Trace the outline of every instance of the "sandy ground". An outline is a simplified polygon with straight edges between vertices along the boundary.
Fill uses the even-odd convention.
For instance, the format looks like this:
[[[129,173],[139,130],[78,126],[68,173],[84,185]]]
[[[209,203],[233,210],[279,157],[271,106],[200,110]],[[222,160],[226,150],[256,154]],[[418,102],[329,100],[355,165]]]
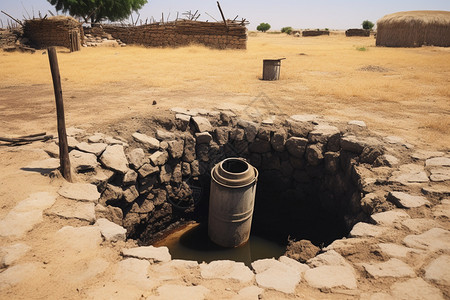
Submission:
[[[402,137],[408,142],[424,149],[449,150],[448,128],[443,132],[424,127],[420,121],[425,113],[433,120],[440,120],[444,124],[448,124],[450,109],[448,94],[430,94],[427,99],[418,97],[409,103],[390,102],[344,101],[337,97],[307,93],[301,94],[298,86],[289,91],[289,85],[259,81],[256,73],[253,78],[256,82],[254,87],[246,93],[232,92],[218,92],[200,80],[195,84],[196,88],[185,90],[180,89],[174,90],[167,87],[152,87],[129,80],[113,83],[101,83],[88,89],[82,89],[70,84],[63,86],[67,126],[76,126],[91,132],[100,131],[107,132],[125,120],[137,117],[141,118],[163,114],[172,107],[198,107],[211,109],[227,106],[244,114],[255,109],[266,115],[274,113],[279,116],[310,113],[326,116],[331,119],[343,121],[357,119],[366,121],[370,129],[388,135],[396,135]],[[20,262],[36,262],[36,270],[28,280],[0,294],[2,299],[65,299],[86,298],[92,293],[99,298],[103,287],[111,291],[118,290],[119,285],[109,284],[116,268],[111,264],[120,260],[119,251],[125,243],[100,246],[92,252],[77,251],[73,252],[53,243],[54,233],[64,225],[88,225],[80,221],[71,221],[45,216],[43,221],[22,238],[32,249]],[[46,131],[55,134],[56,130],[55,107],[51,82],[29,84],[25,81],[15,85],[0,84],[0,136],[10,137]],[[63,180],[20,169],[33,161],[46,158],[42,143],[36,142],[31,145],[16,147],[0,146],[0,197],[1,201],[0,218],[4,217],[17,203],[35,192],[44,191],[55,193]],[[110,265],[102,275],[85,281],[79,280],[88,268],[86,262],[95,257],[105,259]],[[347,298],[352,296],[340,295],[325,295],[311,288],[299,289],[298,297],[282,296],[289,298]],[[220,296],[225,283],[211,281],[207,287],[213,290],[212,296]],[[138,296],[134,290],[129,290],[124,294],[119,295],[124,299]],[[1,238],[0,245],[10,244],[17,239]],[[234,290],[239,289],[239,283],[227,282],[227,286]],[[450,65],[446,64],[439,71],[450,75]],[[281,293],[267,292],[268,298],[282,297]],[[368,57],[367,66],[373,62]],[[16,66],[22,68],[26,71],[26,66]],[[430,101],[426,106],[423,101]],[[439,105],[433,106],[435,100]]]

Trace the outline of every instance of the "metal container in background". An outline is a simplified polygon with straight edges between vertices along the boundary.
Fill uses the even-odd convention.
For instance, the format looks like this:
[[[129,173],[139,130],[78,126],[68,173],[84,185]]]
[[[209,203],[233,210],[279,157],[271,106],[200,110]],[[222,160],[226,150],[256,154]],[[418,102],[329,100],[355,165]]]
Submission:
[[[224,247],[236,247],[241,245],[248,241],[250,235],[256,190],[258,171],[246,161],[240,158],[228,158],[215,165],[211,172],[211,183],[209,207],[208,230],[209,238],[215,243]]]
[[[273,81],[275,80],[279,80],[280,77],[281,61],[282,60],[286,58],[281,58],[279,59],[267,59],[263,60],[263,80]]]

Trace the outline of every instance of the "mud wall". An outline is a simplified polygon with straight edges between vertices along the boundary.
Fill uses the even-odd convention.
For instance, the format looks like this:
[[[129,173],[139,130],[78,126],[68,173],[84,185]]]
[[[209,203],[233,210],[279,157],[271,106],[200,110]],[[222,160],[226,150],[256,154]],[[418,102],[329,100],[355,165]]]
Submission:
[[[228,28],[222,23],[192,21],[178,21],[176,22],[151,24],[138,26],[119,26],[103,25],[104,32],[111,34],[114,38],[119,39],[127,44],[134,44],[143,45],[151,47],[174,47],[185,46],[191,44],[201,44],[211,48],[224,49],[246,49],[247,37],[247,30],[245,26],[241,26],[237,24],[229,24]]]

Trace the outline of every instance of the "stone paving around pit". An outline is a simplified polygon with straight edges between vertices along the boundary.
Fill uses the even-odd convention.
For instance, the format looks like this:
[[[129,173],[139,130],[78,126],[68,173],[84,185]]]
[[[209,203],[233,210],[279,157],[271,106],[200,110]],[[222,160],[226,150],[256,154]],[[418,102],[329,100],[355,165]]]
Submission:
[[[417,163],[410,165],[399,165],[388,180],[406,185],[414,185],[414,190],[421,189],[422,194],[392,191],[386,197],[398,207],[394,210],[372,214],[373,224],[359,223],[355,225],[346,239],[336,240],[319,254],[305,263],[301,263],[285,256],[255,261],[249,266],[233,261],[216,261],[205,263],[172,259],[167,247],[136,247],[119,249],[122,259],[113,265],[107,259],[98,257],[89,261],[84,271],[77,275],[65,274],[85,283],[111,268],[115,274],[110,282],[94,285],[87,292],[87,297],[96,299],[209,299],[223,288],[223,297],[229,299],[266,299],[265,295],[275,298],[291,298],[302,293],[303,289],[315,290],[327,298],[396,299],[448,299],[450,295],[450,233],[449,228],[450,208],[448,176],[450,165],[450,157],[444,153],[435,153],[416,150]],[[66,255],[95,251],[126,239],[126,229],[95,214],[100,195],[94,185],[83,183],[64,183],[56,194],[41,192],[31,194],[8,212],[0,221],[0,236],[8,238],[10,242],[0,246],[0,296],[18,283],[27,281],[38,268],[38,262],[19,263],[21,257],[34,250],[27,244],[27,234],[48,215],[66,220],[77,219],[91,225],[78,226],[64,226],[54,233],[53,243],[66,250]],[[82,143],[75,145],[80,151],[77,155],[76,168],[83,169],[83,165],[96,164],[87,154],[101,155],[101,161],[116,170],[127,172],[127,162],[123,161],[123,146],[106,146],[109,142],[99,135],[105,143],[92,145]],[[381,260],[362,260],[351,250],[359,244],[365,245],[366,250],[379,256]],[[29,164],[34,168],[53,169],[57,167],[57,161],[46,159]],[[134,138],[151,147],[159,147],[157,139],[134,134]],[[189,111],[178,109],[179,118],[189,118]],[[405,143],[400,139],[388,137],[388,143]],[[239,289],[228,289],[228,282],[236,283]],[[431,198],[437,196],[439,204],[431,205]],[[154,156],[155,163],[165,158]],[[200,127],[209,126],[198,119]],[[421,207],[420,214],[410,212]],[[364,126],[363,122],[352,122],[358,126]],[[115,139],[112,143],[124,143]],[[430,168],[439,170],[429,172]]]

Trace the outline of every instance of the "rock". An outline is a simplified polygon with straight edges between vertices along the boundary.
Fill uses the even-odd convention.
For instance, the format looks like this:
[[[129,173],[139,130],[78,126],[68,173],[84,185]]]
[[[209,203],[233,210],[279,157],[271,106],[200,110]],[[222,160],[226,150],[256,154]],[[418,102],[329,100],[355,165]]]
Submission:
[[[419,207],[425,205],[430,205],[430,203],[427,199],[422,196],[415,196],[402,192],[390,192],[388,195],[387,200],[388,200],[395,204],[397,207],[402,208],[412,208]]]
[[[261,260],[253,261],[252,266],[256,272],[256,281],[259,286],[266,288],[274,289],[281,292],[289,294],[294,293],[297,285],[301,279],[301,272],[297,269],[289,265],[273,259],[265,259]]]
[[[190,134],[186,134],[185,136],[184,151],[182,159],[183,161],[191,163],[191,162],[195,160],[196,156],[196,152],[195,148],[196,142],[194,138]]]
[[[84,221],[91,222],[90,223],[95,221],[95,204],[91,202],[91,203],[80,202],[69,200],[61,201],[63,200],[58,200],[51,208],[46,211],[46,215],[55,215],[62,218],[67,219],[76,219]]]
[[[287,137],[287,134],[285,130],[284,129],[280,129],[276,131],[275,131],[270,141],[273,149],[278,152],[281,152],[285,150],[285,145]]]
[[[395,225],[396,224],[400,224],[402,220],[409,219],[410,217],[407,213],[402,210],[389,210],[391,211],[387,211],[378,213],[371,215],[371,219],[378,225],[391,226],[391,227]]]
[[[191,171],[191,175],[194,177],[201,175],[200,172],[200,165],[198,160],[194,160],[190,165]]]
[[[429,281],[445,286],[450,286],[450,255],[441,255],[430,263],[425,269],[425,274],[424,278]]]
[[[8,268],[4,271],[0,273],[0,292],[7,288],[10,288],[33,277],[40,268],[37,263],[26,263],[17,265]]]
[[[229,134],[229,139],[230,139],[234,141],[240,141],[244,140],[245,132],[243,129],[239,128],[234,128]]]
[[[385,232],[385,228],[376,225],[372,225],[367,223],[360,222],[356,224],[355,224],[350,232],[349,237],[377,237],[381,235]]]
[[[304,277],[307,283],[311,286],[315,288],[324,289],[328,289],[336,287],[343,287],[349,289],[357,289],[357,283],[354,272],[350,267],[326,265],[315,268],[305,271]]]
[[[174,140],[175,138],[175,134],[171,132],[166,131],[158,129],[156,132],[156,138],[160,140],[161,141],[165,141]]]
[[[369,215],[373,213],[375,209],[378,204],[383,202],[384,201],[384,197],[382,197],[379,195],[375,193],[369,193],[364,196],[360,201],[362,210]]]
[[[404,165],[400,166],[400,170],[393,173],[391,178],[389,178],[389,181],[394,182],[398,182],[402,184],[407,185],[417,183],[421,183],[428,182],[429,180],[427,173],[424,171],[423,166],[412,164],[406,164],[408,165]]]
[[[104,218],[118,225],[122,226],[123,222],[123,214],[122,210],[118,207],[110,206],[112,205],[107,205],[106,207],[98,203],[95,207],[95,215],[96,219]]]
[[[402,225],[406,227],[411,231],[415,232],[416,233],[423,233],[423,232],[435,227],[439,227],[439,225],[435,220],[426,218],[415,218],[413,219],[406,219],[402,221]]]
[[[88,140],[91,143],[103,143],[105,140],[104,135],[101,133],[95,133],[95,134],[89,137]]]
[[[182,114],[192,116],[196,116],[198,113],[196,111],[192,110],[188,110],[184,108],[174,107],[175,108],[171,108],[171,112],[172,111],[178,114]]]
[[[421,251],[416,249],[410,248],[396,244],[390,243],[380,243],[378,245],[382,252],[386,254],[391,257],[398,258],[406,258],[408,254],[413,253],[420,253]]]
[[[437,205],[433,208],[433,216],[437,218],[441,218],[450,219],[450,200],[443,200],[442,199],[441,204]]]
[[[305,153],[306,147],[308,140],[304,138],[294,137],[292,137],[287,140],[285,145],[289,153],[293,156],[298,158],[302,158],[304,153]]]
[[[364,121],[356,120],[352,120],[348,122],[348,125],[354,125],[359,127],[363,127],[363,128],[367,127],[365,122]]]
[[[79,143],[74,137],[68,136],[67,139],[67,143],[69,148],[76,148],[76,147]],[[59,140],[57,140],[56,143],[59,144]]]
[[[351,269],[353,269],[353,267],[338,253],[334,250],[327,250],[327,251],[323,253],[318,255],[312,259],[308,260],[307,264],[312,268],[314,267],[327,266],[342,266],[347,267]]]
[[[124,198],[126,202],[131,203],[136,200],[139,196],[139,193],[136,187],[136,186],[133,185],[131,186],[123,192],[123,198]]]
[[[70,166],[78,172],[87,171],[95,169],[99,164],[97,160],[97,156],[91,153],[87,153],[76,150],[72,150],[69,154],[69,159],[71,164],[72,165]]]
[[[98,191],[102,193],[106,188],[109,180],[114,176],[114,172],[113,171],[100,168],[98,168],[95,175],[91,177],[89,177],[88,182],[97,186]]]
[[[132,137],[138,142],[142,144],[151,150],[155,150],[159,149],[160,145],[160,143],[156,138],[150,137],[146,135],[141,133],[136,132],[132,134]]]
[[[120,139],[114,138],[110,136],[106,136],[105,134],[104,138],[104,142],[108,144],[109,145],[120,145],[126,147],[130,146],[124,141]]]
[[[38,192],[30,195],[29,197],[21,201],[0,220],[0,236],[4,237],[15,236],[19,237],[23,235],[43,220],[42,212],[53,205],[56,200],[55,196],[46,192]]]
[[[101,197],[99,202],[102,204],[106,204],[106,202],[115,202],[122,199],[123,195],[123,191],[122,188],[109,184],[107,184],[106,188]]]
[[[191,175],[191,167],[189,163],[185,162],[183,162],[182,165],[182,176],[186,176],[186,177]]]
[[[41,173],[49,173],[58,168],[59,168],[60,164],[60,160],[56,158],[49,158],[44,160],[34,161],[32,162],[23,168],[23,169],[28,170],[32,170],[37,171]]]
[[[137,180],[138,175],[135,171],[131,170],[128,170],[125,174],[123,180],[123,184],[126,185],[135,184]]]
[[[255,153],[266,153],[271,151],[271,143],[268,141],[261,140],[258,138],[256,138],[253,143],[252,142],[249,146],[249,151]]]
[[[125,155],[124,151],[124,147],[121,145],[110,145],[112,146],[108,146],[101,156],[100,159],[103,165],[104,165],[108,168],[119,172],[123,174],[125,174],[128,170],[128,161]]]
[[[222,122],[223,123],[227,125],[228,124],[232,123],[234,117],[235,119],[236,115],[236,114],[230,111],[221,111],[220,114],[220,119]]]
[[[141,259],[149,260],[156,263],[159,262],[167,262],[171,260],[171,256],[167,247],[160,247],[146,246],[142,246],[144,247],[139,247],[124,249],[123,248],[121,252],[124,257],[131,257]]]
[[[184,150],[184,140],[174,140],[172,141],[168,141],[168,152],[172,158],[177,159],[181,158],[183,154]]]
[[[121,226],[118,225],[104,218],[101,218],[96,221],[95,226],[99,226],[101,234],[106,239],[104,240],[114,242],[121,241],[125,241],[126,239],[126,234],[127,230]]]
[[[324,155],[324,160],[325,168],[328,172],[332,174],[336,173],[339,167],[340,159],[340,153],[336,152],[326,152]]]
[[[215,129],[215,136],[218,144],[221,145],[228,143],[229,135],[229,133],[228,128],[224,127],[225,128],[219,127]]]
[[[399,162],[398,158],[388,154],[383,154],[385,155],[378,156],[374,162],[374,166],[377,167],[382,166],[393,167],[398,165],[399,163]]]
[[[179,120],[183,122],[189,123],[191,118],[191,116],[189,115],[178,113],[175,115],[175,119],[178,120]]]
[[[157,284],[154,279],[150,278],[148,274],[148,269],[150,264],[147,260],[143,260],[134,258],[129,258],[121,261],[117,264],[117,270],[114,279],[118,282],[126,284],[133,285],[143,290],[150,290],[156,286]]]
[[[340,131],[337,127],[328,125],[325,125],[321,124],[323,125],[318,125],[313,128],[315,129],[311,131],[308,136],[308,139],[310,143],[317,143],[326,144],[330,138],[331,139],[338,140],[340,136]]]
[[[212,138],[211,134],[208,132],[200,132],[195,134],[196,138],[196,143],[199,144],[209,144],[211,142]]]
[[[209,121],[209,120],[204,117],[201,117],[197,116],[191,118],[198,132],[212,131],[213,130],[212,126]]]
[[[450,196],[450,187],[446,185],[434,185],[432,186],[426,186],[421,189],[423,194],[437,197],[441,197]]]
[[[446,157],[433,157],[435,158],[430,158],[426,160],[425,165],[427,167],[432,167],[437,166],[442,167],[444,166],[449,167],[450,165],[450,158]]]
[[[162,165],[159,177],[161,183],[166,183],[170,182],[170,181],[172,177],[172,168],[170,167],[171,166],[167,164],[163,166]]]
[[[324,158],[322,150],[323,146],[320,144],[311,144],[313,145],[308,145],[306,149],[306,156],[308,163],[312,166],[317,166],[323,159]]]
[[[445,155],[445,153],[444,152],[434,151],[430,151],[417,149],[411,156],[413,158],[419,160],[424,160],[435,157],[440,157]]]
[[[100,198],[100,194],[97,190],[96,186],[92,184],[80,183],[73,183],[65,182],[62,187],[58,190],[58,194],[64,197],[75,200],[82,201],[97,203],[99,198]]]
[[[434,168],[430,170],[431,176],[430,175],[430,180],[434,182],[438,182],[449,181],[450,179],[450,168],[444,167],[442,168]]]
[[[82,136],[86,134],[85,130],[71,126],[72,127],[67,128],[66,131],[67,136],[73,136],[71,137],[78,136]]]
[[[252,281],[254,277],[254,273],[242,262],[236,262],[228,260],[219,260],[217,261],[213,261],[208,264],[204,263],[200,264],[200,269],[202,278],[207,279],[234,279],[239,281],[243,283]]]
[[[182,179],[182,169],[181,164],[177,164],[174,168],[172,175],[172,179],[171,180],[176,183],[181,183]]]
[[[374,278],[387,277],[415,277],[416,275],[413,269],[406,264],[400,260],[395,258],[391,258],[391,259],[385,262],[377,263],[362,263],[362,265],[368,274]]]
[[[137,149],[133,149],[128,155],[128,159],[130,166],[137,170],[138,169],[143,165],[146,163],[148,163],[148,159],[146,157],[144,150],[140,148],[135,148]]]
[[[307,138],[309,133],[313,128],[313,123],[309,122],[301,122],[290,119],[287,119],[286,121],[289,127],[289,133],[291,136],[298,137]]]
[[[141,195],[143,194],[147,194],[152,191],[153,187],[154,188],[158,181],[158,177],[157,175],[153,175],[145,178],[138,179],[139,184],[138,186],[138,190]]]
[[[290,116],[291,119],[297,122],[311,122],[316,121],[319,117],[317,115],[309,114],[305,114],[301,115],[294,115]]]
[[[98,251],[102,240],[100,229],[98,226],[83,226],[79,227],[65,226],[59,230],[55,233],[54,242],[56,246],[65,251],[65,255],[92,255],[93,251]]]
[[[371,164],[375,162],[377,158],[381,156],[382,155],[384,151],[382,147],[378,146],[365,146],[360,156],[360,162],[362,163],[366,163]]]
[[[318,252],[319,252],[320,248],[312,244],[309,240],[305,240],[295,241],[289,240],[289,243],[286,249],[285,255],[288,257],[296,260],[303,263],[312,258],[315,257]]]
[[[148,176],[159,172],[159,168],[158,166],[154,166],[148,163],[145,163],[138,171],[139,175],[143,178],[147,177]]]
[[[256,137],[258,132],[259,126],[258,124],[253,122],[240,119],[239,121],[238,119],[238,125],[242,127],[244,130],[245,135],[248,142],[250,142],[250,143],[254,141]]]
[[[395,299],[404,300],[422,300],[424,299],[443,300],[444,298],[440,290],[426,282],[421,278],[414,278],[406,281],[394,283],[391,287],[391,293]]]
[[[450,232],[444,229],[438,228],[433,228],[419,235],[410,235],[406,236],[403,240],[404,244],[409,247],[426,250],[432,252],[443,250],[450,249]]]
[[[168,160],[168,153],[165,151],[157,151],[150,156],[150,161],[154,164],[152,165],[159,166],[164,165]]]
[[[4,246],[0,247],[0,269],[9,266],[22,257],[30,250],[31,250],[31,247],[25,244],[21,243],[17,243],[9,246]]]
[[[205,299],[205,295],[209,293],[209,289],[205,287],[200,285],[192,286],[187,286],[171,284],[167,284],[160,286],[157,290],[159,296],[153,297],[152,295],[151,299],[159,300],[174,299],[184,299],[197,300],[201,300]]]
[[[360,154],[367,145],[368,144],[364,141],[355,136],[351,135],[343,135],[345,136],[341,137],[340,144],[341,148],[344,150],[355,153]]]
[[[238,299],[242,299],[242,300],[246,299],[250,299],[255,300],[262,299],[262,295],[264,291],[265,290],[256,286],[247,286],[249,287],[242,288],[238,293]]]
[[[107,146],[107,144],[103,143],[95,143],[89,144],[85,142],[80,142],[82,143],[78,143],[76,146],[77,149],[84,152],[91,153],[97,156],[101,155],[106,148]]]

